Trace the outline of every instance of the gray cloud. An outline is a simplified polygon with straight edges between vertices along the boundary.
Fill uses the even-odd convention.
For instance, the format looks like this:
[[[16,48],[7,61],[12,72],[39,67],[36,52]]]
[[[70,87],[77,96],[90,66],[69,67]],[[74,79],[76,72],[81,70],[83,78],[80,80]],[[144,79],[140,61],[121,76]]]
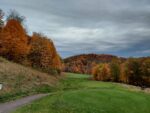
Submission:
[[[0,0],[0,6],[3,10],[7,11],[10,9],[15,9],[28,18],[26,23],[29,29],[32,33],[33,31],[42,32],[52,39],[53,39],[57,47],[57,49],[63,57],[76,54],[85,53],[105,53],[114,54],[122,56],[146,56],[150,55],[149,51],[150,47],[150,0],[62,0],[42,0],[44,1],[38,0]]]

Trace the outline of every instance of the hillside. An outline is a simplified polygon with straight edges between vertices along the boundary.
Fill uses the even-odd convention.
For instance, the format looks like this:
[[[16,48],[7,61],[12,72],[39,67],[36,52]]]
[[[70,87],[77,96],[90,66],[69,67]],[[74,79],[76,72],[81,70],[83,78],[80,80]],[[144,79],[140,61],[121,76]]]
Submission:
[[[31,68],[25,67],[21,65],[14,63],[8,61],[0,57],[0,83],[4,84],[3,85],[3,89],[1,90],[0,91],[0,103],[6,101],[18,98],[19,97],[25,96],[27,95],[39,93],[44,92],[48,92],[52,90],[55,85],[57,81],[57,78],[51,75],[41,72],[38,71]]]
[[[118,58],[122,60],[123,61],[126,59],[124,58],[120,58],[116,56],[112,55],[102,54],[83,54],[75,56],[74,56],[64,59],[64,65],[65,63],[64,70],[64,71],[69,72],[82,73],[91,74],[91,71],[93,67],[97,64],[102,63],[107,63],[112,61],[113,59]]]

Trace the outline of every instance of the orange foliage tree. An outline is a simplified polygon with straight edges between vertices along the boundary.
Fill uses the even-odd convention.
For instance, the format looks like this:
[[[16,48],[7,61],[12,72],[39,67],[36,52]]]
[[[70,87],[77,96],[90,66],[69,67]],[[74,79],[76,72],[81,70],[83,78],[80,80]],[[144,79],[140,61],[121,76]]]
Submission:
[[[52,41],[46,37],[39,33],[33,33],[33,35],[30,40],[31,47],[30,52],[28,57],[30,61],[32,66],[35,67],[39,67],[43,69],[49,70],[53,69],[52,68],[57,70],[57,71],[61,70],[61,61],[59,55],[58,55],[54,45]]]
[[[21,24],[21,23],[14,19],[11,19],[10,21],[9,19],[5,27],[2,29],[0,39],[0,55],[5,57],[10,60],[12,60],[16,62],[20,62],[21,63],[26,57],[28,53],[30,48],[28,44],[28,41],[25,30],[24,29]]]
[[[120,77],[119,78],[120,82],[127,83],[129,83],[129,79],[128,70],[127,63],[126,65],[127,62],[120,64]]]
[[[100,64],[93,68],[92,72],[93,76],[94,79],[100,81],[98,80],[102,81],[106,81],[110,80],[110,70],[109,65],[105,63],[106,64]]]

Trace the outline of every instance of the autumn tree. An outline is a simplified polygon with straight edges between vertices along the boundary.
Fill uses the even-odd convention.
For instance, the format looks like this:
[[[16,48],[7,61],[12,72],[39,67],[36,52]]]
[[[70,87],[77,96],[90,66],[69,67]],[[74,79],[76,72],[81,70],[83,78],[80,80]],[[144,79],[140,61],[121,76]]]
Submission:
[[[150,77],[150,59],[147,59],[143,61],[141,67],[142,75],[145,76]]]
[[[125,63],[120,64],[120,77],[119,78],[120,82],[127,83],[129,83],[129,76],[128,71],[127,62],[123,62]]]
[[[119,59],[113,59],[111,63],[110,64],[111,75],[113,80],[113,81],[118,82],[119,81],[120,71],[120,63]]]
[[[142,81],[141,68],[140,70],[141,67],[140,60],[132,58],[130,58],[129,60],[128,58],[127,65],[126,64],[128,72],[127,74],[129,75],[127,75],[129,78],[129,83],[131,84],[138,85],[142,85]]]
[[[53,40],[51,40],[39,33],[33,33],[33,37],[32,35],[30,42],[31,46],[30,53],[28,57],[30,61],[32,66],[35,67],[39,68],[39,67],[46,70],[53,71],[55,71],[51,69],[54,69],[58,71],[62,70],[61,69],[61,61],[59,55],[58,55],[54,45],[52,41]]]
[[[150,59],[147,59],[143,61],[141,65],[141,73],[143,81],[144,86],[145,85],[150,86]]]
[[[92,74],[95,80],[103,81],[107,81],[110,80],[110,70],[109,65],[105,63],[106,64],[100,64],[93,68]]]
[[[10,10],[6,20],[8,21],[14,19],[12,20],[17,20],[18,22],[23,23],[25,19],[25,17],[20,15],[16,10]]]
[[[0,40],[0,55],[5,57],[10,60],[12,60],[16,62],[21,62],[19,63],[23,62],[23,61],[26,57],[29,51],[29,49],[28,40],[24,29],[21,24],[21,23],[14,19],[9,19],[7,23],[2,30]]]

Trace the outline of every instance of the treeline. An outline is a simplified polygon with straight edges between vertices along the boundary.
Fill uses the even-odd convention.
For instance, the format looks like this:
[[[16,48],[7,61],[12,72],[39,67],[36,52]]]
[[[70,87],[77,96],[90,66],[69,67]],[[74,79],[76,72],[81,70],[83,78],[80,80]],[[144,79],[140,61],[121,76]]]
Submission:
[[[107,63],[113,61],[111,60],[118,57],[116,56],[104,54],[82,54],[80,55],[74,56],[64,59],[64,65],[65,63],[64,71],[69,72],[80,73],[87,74],[91,74],[92,72],[92,68],[98,64],[101,63]],[[126,60],[123,58],[122,58],[118,58],[122,61]]]
[[[128,59],[124,62],[122,62],[118,59],[113,59],[112,62],[108,63],[102,63],[94,67],[93,67],[92,71],[93,79],[99,81],[106,81],[121,82],[123,83],[135,85],[143,87],[150,87],[150,58],[146,57],[148,58],[130,58]]]
[[[87,74],[91,74],[93,75],[93,79],[99,81],[107,81],[118,82],[135,85],[140,86],[146,86],[150,87],[150,57],[140,58],[124,58],[111,55],[101,54],[102,55],[94,54],[81,54],[83,55],[79,55],[71,57],[64,59],[64,65],[65,63],[64,70],[64,71],[68,72],[79,73]]]
[[[24,17],[19,15],[16,11],[12,10],[7,17],[6,21],[3,21],[4,13],[1,9],[0,12],[0,56],[7,58],[7,59],[15,62],[20,63],[24,65],[31,66],[33,67],[52,74],[56,74],[60,73],[62,65],[61,63],[61,59],[57,52],[53,43],[49,38],[40,33],[36,33],[34,32],[31,37],[28,35],[26,29],[24,29],[23,25]]]

